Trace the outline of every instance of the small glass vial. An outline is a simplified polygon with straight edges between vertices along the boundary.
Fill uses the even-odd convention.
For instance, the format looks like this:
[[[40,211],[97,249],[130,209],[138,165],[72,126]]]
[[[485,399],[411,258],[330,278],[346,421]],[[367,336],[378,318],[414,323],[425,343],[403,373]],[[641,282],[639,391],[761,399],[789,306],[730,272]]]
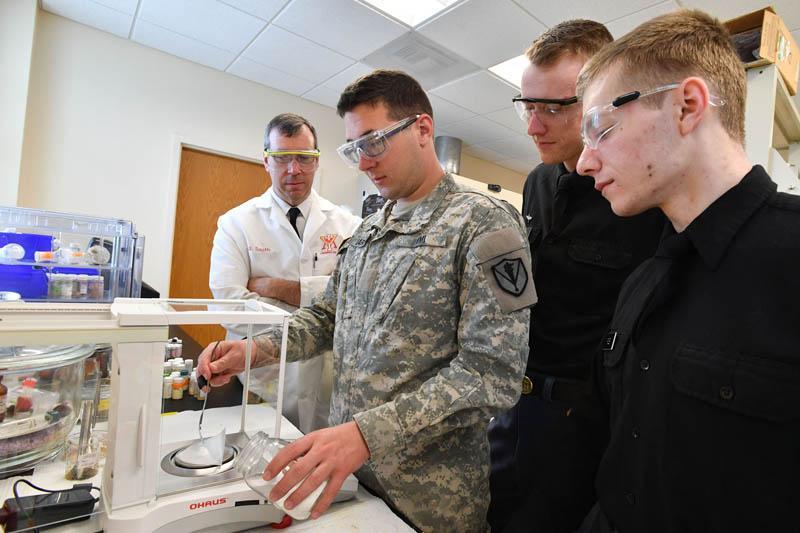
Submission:
[[[87,298],[88,292],[88,275],[84,274],[76,275],[76,282],[73,286],[73,298],[78,298],[83,299]]]
[[[65,478],[68,480],[81,480],[93,477],[99,472],[99,442],[94,434],[89,435],[84,451],[79,450],[80,440],[80,433],[75,433],[68,436],[67,441],[65,468]]]
[[[6,409],[7,397],[8,390],[7,386],[2,383],[3,376],[0,374],[0,424],[4,421],[6,413]]]
[[[47,274],[48,282],[48,299],[60,299],[61,295],[60,274],[51,273]]]
[[[73,292],[73,285],[75,277],[76,276],[72,275],[65,274],[60,276],[60,290],[62,299],[71,299]]]
[[[92,300],[102,300],[104,292],[104,281],[103,276],[99,275],[95,275],[93,276],[88,276],[87,297]]]
[[[198,388],[196,371],[193,370],[190,375],[189,394],[193,397],[197,397],[197,388]]]
[[[171,396],[173,400],[179,400],[183,398],[183,379],[180,375],[172,378],[172,392]]]

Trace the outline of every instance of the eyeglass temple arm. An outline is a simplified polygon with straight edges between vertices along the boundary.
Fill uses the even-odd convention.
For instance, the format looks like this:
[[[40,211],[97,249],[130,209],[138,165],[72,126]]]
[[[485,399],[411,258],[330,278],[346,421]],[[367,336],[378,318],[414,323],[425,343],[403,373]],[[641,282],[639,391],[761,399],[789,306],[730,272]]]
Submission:
[[[641,95],[640,91],[632,91],[634,92],[627,93],[618,97],[612,101],[612,106],[619,107],[634,100],[638,99]]]

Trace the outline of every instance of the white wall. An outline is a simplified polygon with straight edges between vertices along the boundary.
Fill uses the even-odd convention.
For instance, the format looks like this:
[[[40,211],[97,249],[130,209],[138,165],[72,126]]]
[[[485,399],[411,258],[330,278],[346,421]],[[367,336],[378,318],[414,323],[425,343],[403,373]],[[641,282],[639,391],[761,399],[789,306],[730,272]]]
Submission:
[[[0,4],[0,81],[0,149],[0,205],[13,206],[17,204],[21,165],[31,62],[37,13],[37,0],[2,0]]]
[[[146,237],[143,279],[165,295],[168,291],[180,150],[180,143],[256,161],[261,159],[264,126],[276,114],[289,111],[306,116],[317,129],[322,156],[317,179],[320,193],[337,204],[346,204],[360,215],[361,191],[357,173],[340,162],[335,149],[344,139],[343,125],[333,109],[175,57],[40,10],[35,34],[19,187],[19,205],[50,210],[130,219]],[[487,162],[491,176],[511,172]]]
[[[343,137],[343,125],[334,110],[236,77],[195,64],[41,11],[35,40],[28,107],[28,126],[25,133],[19,200],[21,206],[94,215],[112,216],[132,220],[146,237],[144,279],[165,295],[168,289],[177,184],[179,139],[199,147],[260,161],[263,146],[263,128],[272,116],[289,110],[306,116],[317,128],[321,151],[320,192],[332,201],[360,206],[356,173],[340,162],[335,150]]]

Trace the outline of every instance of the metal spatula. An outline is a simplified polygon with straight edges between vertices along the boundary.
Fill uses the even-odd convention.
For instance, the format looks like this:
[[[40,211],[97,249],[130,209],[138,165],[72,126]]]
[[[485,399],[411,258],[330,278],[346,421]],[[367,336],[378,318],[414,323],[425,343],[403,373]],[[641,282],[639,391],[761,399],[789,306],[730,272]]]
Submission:
[[[204,414],[209,392],[210,394],[210,386],[208,392],[205,394],[198,425],[198,433],[201,440],[203,439],[202,430],[202,426]],[[197,384],[200,389],[205,388],[208,384],[208,382],[204,376],[198,374],[197,379]],[[221,341],[217,341],[212,351],[211,357],[211,361],[214,361],[216,352],[218,346]]]

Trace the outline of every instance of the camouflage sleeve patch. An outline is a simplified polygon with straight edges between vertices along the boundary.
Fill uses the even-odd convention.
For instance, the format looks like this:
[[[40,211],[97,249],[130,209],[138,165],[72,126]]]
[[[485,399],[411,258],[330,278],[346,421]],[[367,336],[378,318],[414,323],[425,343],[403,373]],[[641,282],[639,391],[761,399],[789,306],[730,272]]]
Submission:
[[[531,306],[536,303],[538,299],[531,273],[531,263],[530,254],[519,231],[511,227],[496,230],[483,235],[477,240],[474,252],[478,264],[503,311],[508,313]]]

